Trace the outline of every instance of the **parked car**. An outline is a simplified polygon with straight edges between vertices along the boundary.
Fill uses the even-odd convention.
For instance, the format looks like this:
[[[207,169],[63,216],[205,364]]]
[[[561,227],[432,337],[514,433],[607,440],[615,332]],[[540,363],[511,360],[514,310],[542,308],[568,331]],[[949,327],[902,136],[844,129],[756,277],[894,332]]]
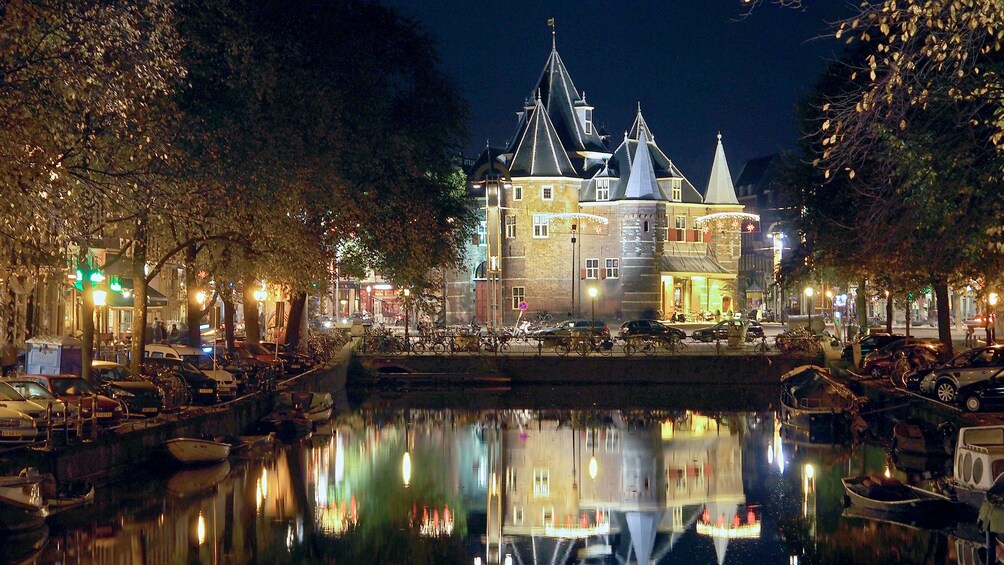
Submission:
[[[108,425],[120,423],[126,418],[125,413],[118,401],[101,394],[89,383],[81,377],[73,375],[21,375],[18,380],[29,380],[37,383],[47,390],[65,404],[78,407],[84,420],[95,418],[100,425]]]
[[[862,372],[875,378],[880,378],[890,374],[896,359],[896,353],[903,352],[908,359],[912,356],[922,356],[929,361],[928,365],[935,364],[941,364],[949,360],[947,348],[939,341],[935,339],[924,338],[904,337],[871,352],[862,359],[861,370]]]
[[[999,372],[990,378],[960,387],[956,392],[956,396],[964,409],[971,412],[978,412],[987,408],[1001,408],[1004,404],[1004,374]]]
[[[79,415],[79,407],[66,404],[58,399],[53,394],[36,382],[18,378],[7,378],[4,382],[13,388],[23,397],[41,406],[45,409],[50,410],[53,423],[53,427],[62,427],[62,421],[67,420],[74,423]]]
[[[26,415],[32,419],[39,433],[39,437],[43,437],[48,426],[45,407],[27,399],[7,383],[0,381],[0,406],[12,409]]]
[[[687,338],[686,332],[678,328],[669,326],[654,320],[631,320],[624,322],[620,327],[618,336],[622,339],[626,339],[634,337],[652,337],[682,340]]]
[[[235,352],[238,357],[245,359],[252,358],[264,364],[274,371],[278,376],[284,373],[284,367],[282,359],[277,355],[275,351],[270,351],[258,343],[242,342],[235,342]]]
[[[888,344],[903,338],[905,336],[901,334],[877,333],[873,333],[864,337],[855,344],[849,344],[843,348],[841,355],[841,361],[853,364],[854,360],[854,350],[855,346],[860,348],[861,360],[870,353]]]
[[[144,357],[143,364],[146,371],[167,372],[175,374],[184,380],[191,393],[193,403],[206,404],[214,404],[219,401],[218,386],[217,382],[186,361],[179,359],[161,357],[157,358],[151,357]]]
[[[217,382],[218,395],[223,399],[228,400],[236,398],[238,390],[238,384],[234,375],[223,367],[221,363],[214,361],[214,357],[199,348],[183,345],[150,344],[145,346],[144,356],[155,358],[161,357],[184,360]]]
[[[162,410],[164,405],[163,391],[154,384],[141,376],[132,372],[128,367],[117,363],[105,361],[93,361],[91,370],[92,380],[100,391],[110,397],[118,400],[124,404],[130,415],[153,417],[157,416]]]
[[[35,441],[39,436],[39,430],[31,417],[12,408],[0,407],[0,444],[15,443],[22,443]]]
[[[595,334],[605,339],[609,339],[610,335],[609,327],[605,321],[599,320],[566,320],[554,326],[544,328],[531,334],[536,337],[566,337],[574,335],[588,335],[591,326]]]
[[[995,345],[971,349],[948,362],[931,370],[920,380],[919,387],[920,392],[933,395],[942,402],[953,403],[959,398],[957,391],[972,384],[991,379],[1004,369],[1004,345]]]
[[[695,330],[691,334],[691,338],[696,341],[709,342],[717,340],[728,340],[729,332],[734,328],[738,328],[746,323],[746,338],[749,340],[756,339],[760,339],[764,337],[764,330],[760,323],[753,320],[723,320],[712,326]]]

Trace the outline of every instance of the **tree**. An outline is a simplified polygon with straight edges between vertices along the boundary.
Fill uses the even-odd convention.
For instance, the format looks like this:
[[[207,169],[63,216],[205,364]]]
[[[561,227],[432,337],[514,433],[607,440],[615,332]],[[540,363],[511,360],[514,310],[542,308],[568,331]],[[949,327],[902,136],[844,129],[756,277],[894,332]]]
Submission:
[[[183,3],[186,64],[191,85],[178,100],[189,122],[186,146],[206,178],[230,187],[230,209],[242,209],[249,219],[244,234],[248,250],[230,270],[241,277],[283,284],[295,296],[326,282],[331,259],[337,259],[342,272],[372,269],[402,284],[422,277],[434,266],[456,263],[475,223],[457,176],[455,158],[463,138],[466,107],[438,67],[431,39],[414,24],[390,8],[354,0],[304,2],[292,5],[272,0],[222,0]]]

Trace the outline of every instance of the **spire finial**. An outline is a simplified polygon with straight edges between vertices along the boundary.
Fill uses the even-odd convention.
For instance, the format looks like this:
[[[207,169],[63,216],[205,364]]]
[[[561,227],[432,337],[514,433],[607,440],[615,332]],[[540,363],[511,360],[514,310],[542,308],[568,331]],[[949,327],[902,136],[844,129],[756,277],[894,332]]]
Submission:
[[[556,50],[556,36],[555,23],[555,19],[552,17],[547,20],[547,24],[550,26],[552,34],[552,50]]]
[[[637,101],[637,110],[640,115],[641,112],[641,106],[640,101]]]
[[[722,137],[722,136],[720,131],[718,131],[717,135],[717,139],[720,144]]]

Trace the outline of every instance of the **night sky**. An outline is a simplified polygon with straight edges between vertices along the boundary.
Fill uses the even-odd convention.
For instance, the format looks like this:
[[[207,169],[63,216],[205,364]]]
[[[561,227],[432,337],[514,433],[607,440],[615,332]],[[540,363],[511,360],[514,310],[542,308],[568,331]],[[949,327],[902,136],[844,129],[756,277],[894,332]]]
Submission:
[[[840,43],[824,37],[828,23],[848,15],[850,8],[843,0],[807,0],[802,10],[785,9],[767,3],[744,20],[738,0],[685,0],[606,2],[588,1],[491,3],[479,1],[421,0],[384,0],[423,25],[437,41],[443,70],[457,82],[472,111],[467,155],[476,156],[489,138],[493,145],[502,145],[515,133],[516,113],[533,90],[551,49],[551,35],[546,19],[554,17],[557,25],[557,48],[576,86],[594,108],[594,121],[611,135],[611,149],[617,146],[633,120],[638,101],[660,147],[701,191],[706,187],[714,152],[716,133],[721,130],[733,180],[737,179],[745,160],[795,147],[799,134],[795,119],[796,102],[809,92],[816,78],[841,50]]]

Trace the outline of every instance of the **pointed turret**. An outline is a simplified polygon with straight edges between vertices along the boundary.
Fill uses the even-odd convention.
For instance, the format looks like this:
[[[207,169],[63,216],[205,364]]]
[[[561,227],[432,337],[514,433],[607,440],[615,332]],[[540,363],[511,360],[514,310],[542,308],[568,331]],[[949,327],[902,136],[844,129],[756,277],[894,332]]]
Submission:
[[[659,199],[661,194],[658,185],[651,155],[647,142],[639,141],[631,163],[630,173],[625,187],[624,198],[631,199]],[[643,126],[640,132],[643,139],[647,139],[647,133]]]
[[[535,101],[533,109],[529,109],[525,125],[514,145],[512,161],[509,168],[513,176],[573,177],[576,173],[575,169],[564,150],[554,126],[551,122],[539,96]]]
[[[539,79],[533,90],[534,96],[539,96],[567,152],[583,151],[588,152],[608,153],[592,120],[592,108],[587,106],[584,99],[576,88],[556,48],[552,45],[552,50]]]
[[[736,196],[735,190],[729,170],[722,142],[722,136],[718,132],[717,139],[717,146],[707,189],[704,196],[704,204],[738,204],[738,200]]]

